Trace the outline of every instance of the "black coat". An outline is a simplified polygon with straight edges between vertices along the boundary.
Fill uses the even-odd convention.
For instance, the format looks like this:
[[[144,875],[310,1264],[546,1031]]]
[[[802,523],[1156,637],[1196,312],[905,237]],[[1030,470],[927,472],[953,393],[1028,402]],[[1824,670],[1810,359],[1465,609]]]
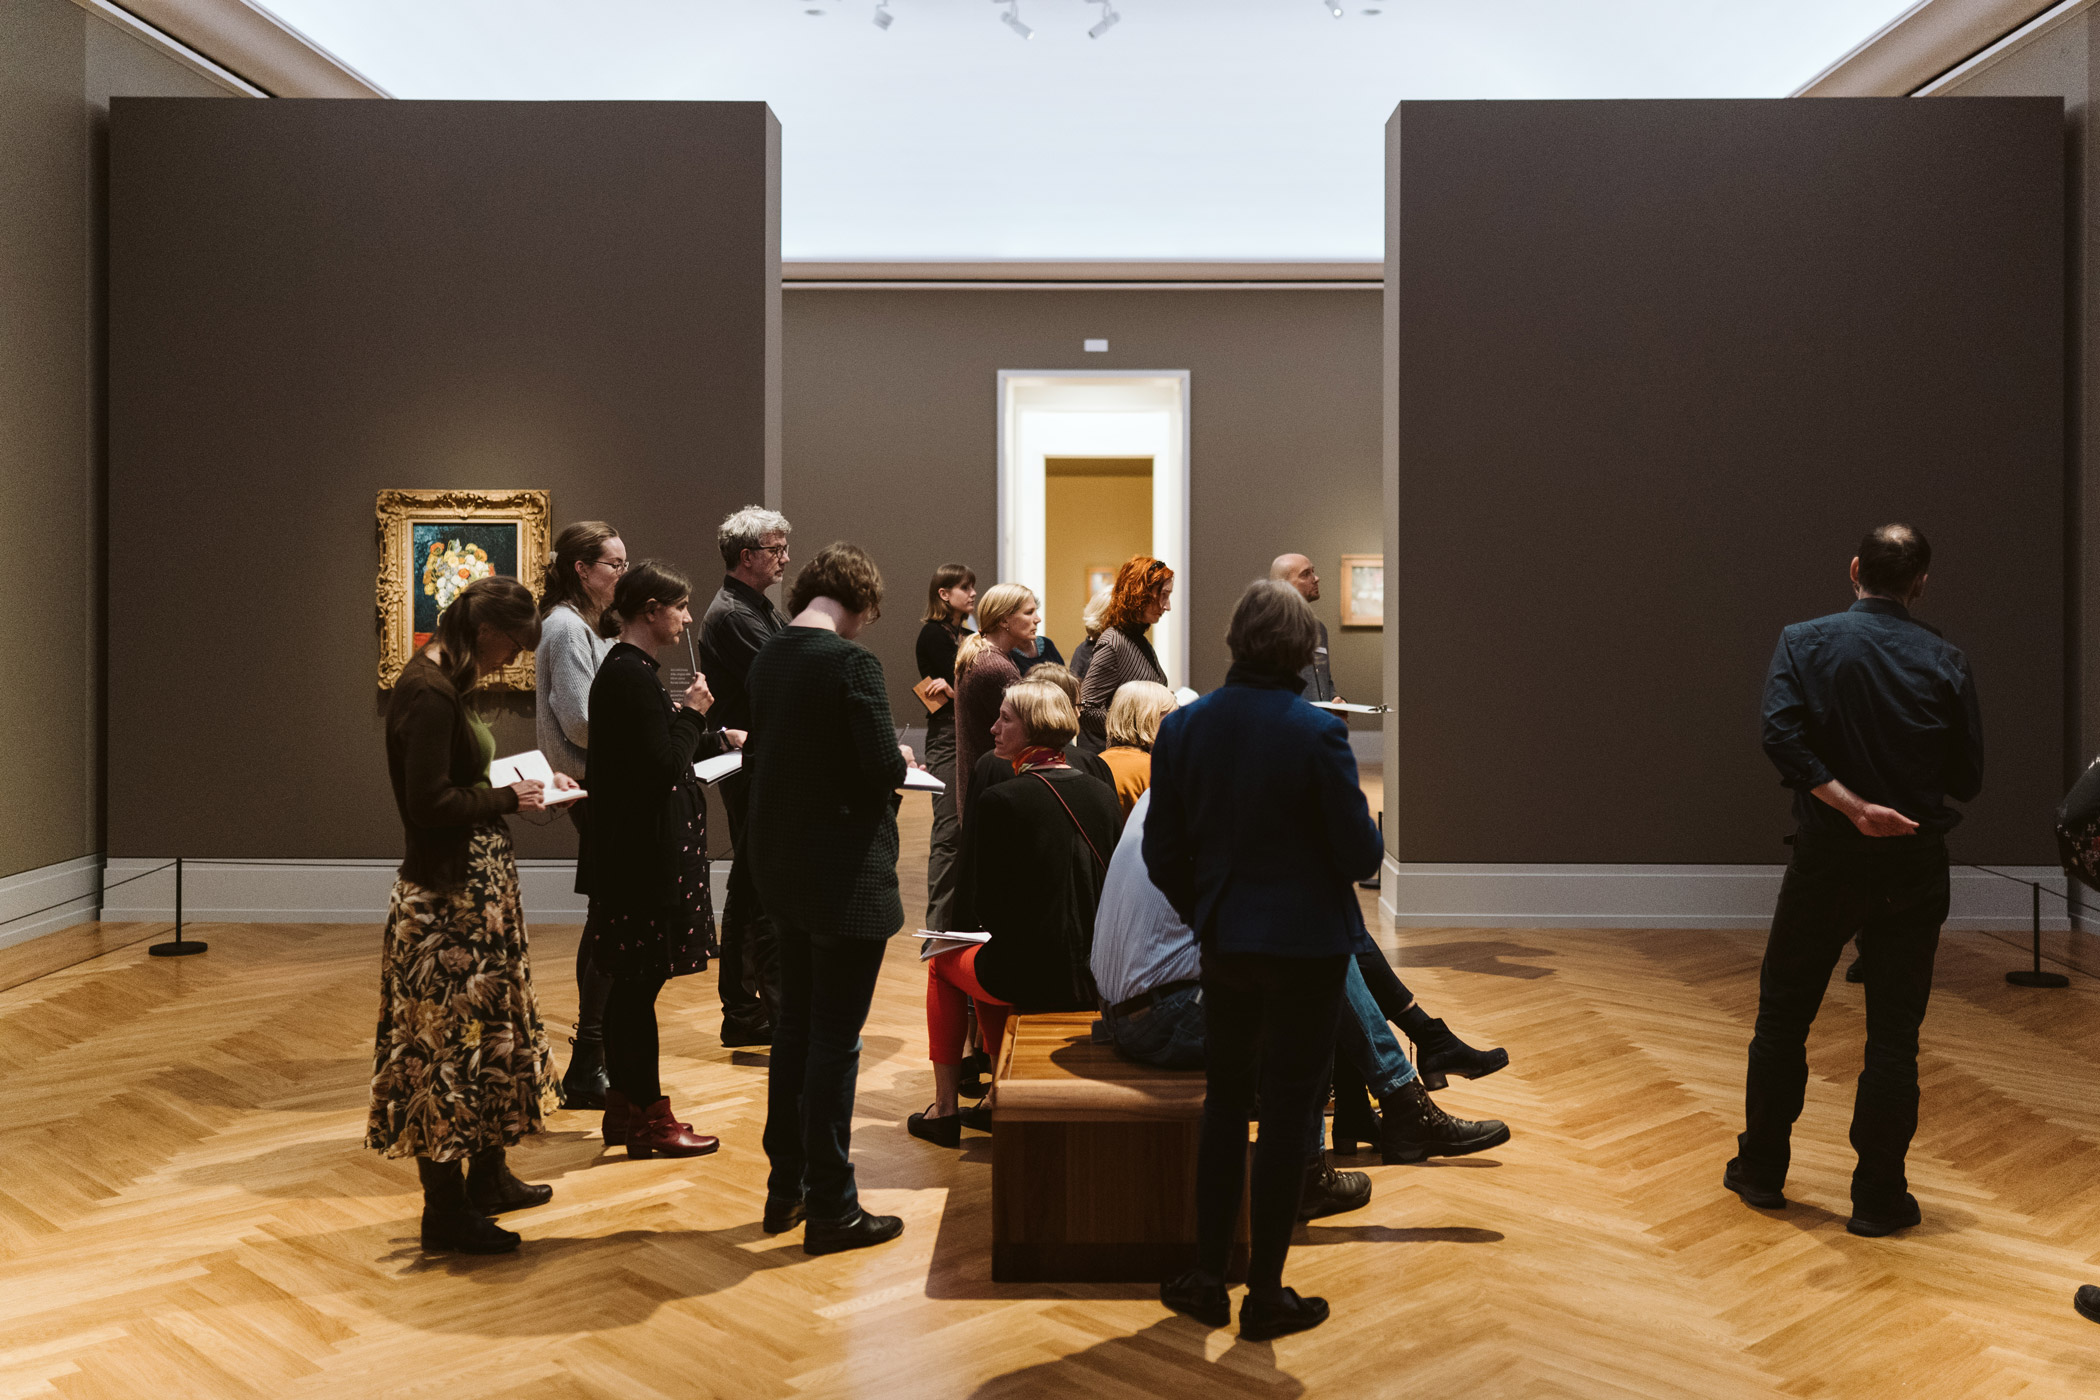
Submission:
[[[633,644],[619,643],[610,650],[595,676],[589,696],[591,735],[584,785],[589,794],[578,866],[577,891],[629,908],[669,907],[678,899],[678,851],[688,832],[704,821],[704,801],[691,767],[695,760],[723,752],[727,741],[702,713],[675,707],[658,678],[655,658]]]

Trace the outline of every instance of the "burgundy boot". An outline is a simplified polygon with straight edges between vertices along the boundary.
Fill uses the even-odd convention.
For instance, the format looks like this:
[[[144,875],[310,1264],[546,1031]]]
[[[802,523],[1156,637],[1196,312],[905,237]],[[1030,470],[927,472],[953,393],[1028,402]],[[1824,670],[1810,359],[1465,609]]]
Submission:
[[[667,1097],[662,1097],[630,1119],[626,1139],[627,1154],[630,1158],[645,1159],[657,1155],[668,1157],[691,1157],[711,1154],[717,1150],[720,1141],[715,1137],[693,1133],[690,1125],[675,1121]]]

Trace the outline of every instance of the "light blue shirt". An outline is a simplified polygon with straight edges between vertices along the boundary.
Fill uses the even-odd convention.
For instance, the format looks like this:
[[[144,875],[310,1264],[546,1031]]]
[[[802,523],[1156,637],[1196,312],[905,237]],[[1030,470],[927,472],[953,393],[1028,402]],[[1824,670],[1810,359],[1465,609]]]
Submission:
[[[1148,789],[1134,806],[1109,866],[1097,912],[1090,965],[1101,997],[1113,1005],[1174,982],[1197,979],[1200,971],[1200,952],[1194,935],[1150,878],[1142,852],[1144,826],[1153,797]]]

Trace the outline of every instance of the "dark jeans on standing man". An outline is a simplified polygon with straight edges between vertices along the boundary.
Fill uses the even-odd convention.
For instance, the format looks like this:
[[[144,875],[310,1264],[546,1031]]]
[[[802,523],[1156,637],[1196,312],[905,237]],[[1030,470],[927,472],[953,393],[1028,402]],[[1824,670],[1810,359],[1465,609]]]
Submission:
[[[1805,1041],[1846,941],[1857,936],[1865,972],[1867,1041],[1850,1134],[1858,1159],[1851,1187],[1855,1212],[1872,1215],[1899,1206],[1908,1187],[1903,1164],[1916,1127],[1919,1096],[1917,1068],[1918,1032],[1927,1007],[1939,933],[1949,909],[1949,864],[1943,839],[1915,836],[1850,842],[1798,836],[1778,899],[1762,969],[1758,1015],[1748,1058],[1745,1131],[1739,1137],[1740,1170],[1753,1184],[1776,1190],[1783,1186],[1790,1163],[1790,1132],[1802,1109],[1807,1079]]]
[[[1246,1124],[1259,1111],[1260,1127],[1254,1158],[1250,1211],[1251,1251],[1248,1285],[1258,1290],[1279,1288],[1307,1167],[1306,1142],[1318,1135],[1318,1117],[1343,1006],[1347,955],[1299,958],[1262,954],[1228,954],[1205,948],[1202,958],[1202,989],[1206,1023],[1206,1098],[1202,1120],[1197,1179],[1198,1264],[1207,1273],[1223,1277],[1246,1176]]]
[[[718,981],[724,1027],[755,1033],[778,1019],[780,998],[779,953],[775,924],[766,914],[743,855],[749,790],[749,779],[741,771],[723,780],[719,789],[728,818],[732,845],[732,864],[719,932],[720,951]]]
[[[830,1223],[849,1221],[859,1208],[849,1149],[863,1029],[887,946],[887,939],[850,937],[778,923],[782,997],[771,1044],[767,1117],[762,1141],[771,1166],[767,1190],[768,1202],[786,1203],[805,1198],[808,1219]]]

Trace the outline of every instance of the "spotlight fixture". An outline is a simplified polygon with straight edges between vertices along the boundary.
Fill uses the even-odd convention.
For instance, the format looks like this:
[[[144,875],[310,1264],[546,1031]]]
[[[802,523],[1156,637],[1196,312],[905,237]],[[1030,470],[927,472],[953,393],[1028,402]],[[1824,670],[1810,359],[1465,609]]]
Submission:
[[[1337,0],[1322,0],[1333,19],[1339,20],[1344,17],[1345,11]]]
[[[1024,40],[1032,39],[1033,30],[1020,19],[1018,12],[1018,0],[1009,0],[1008,6],[1000,21]]]
[[[1102,6],[1103,12],[1100,21],[1087,31],[1089,39],[1098,39],[1107,33],[1120,19],[1120,14],[1113,7],[1112,0],[1097,0]]]
[[[893,22],[893,17],[887,8],[888,0],[877,0],[876,6],[873,17],[873,22],[878,29],[887,30]]]

